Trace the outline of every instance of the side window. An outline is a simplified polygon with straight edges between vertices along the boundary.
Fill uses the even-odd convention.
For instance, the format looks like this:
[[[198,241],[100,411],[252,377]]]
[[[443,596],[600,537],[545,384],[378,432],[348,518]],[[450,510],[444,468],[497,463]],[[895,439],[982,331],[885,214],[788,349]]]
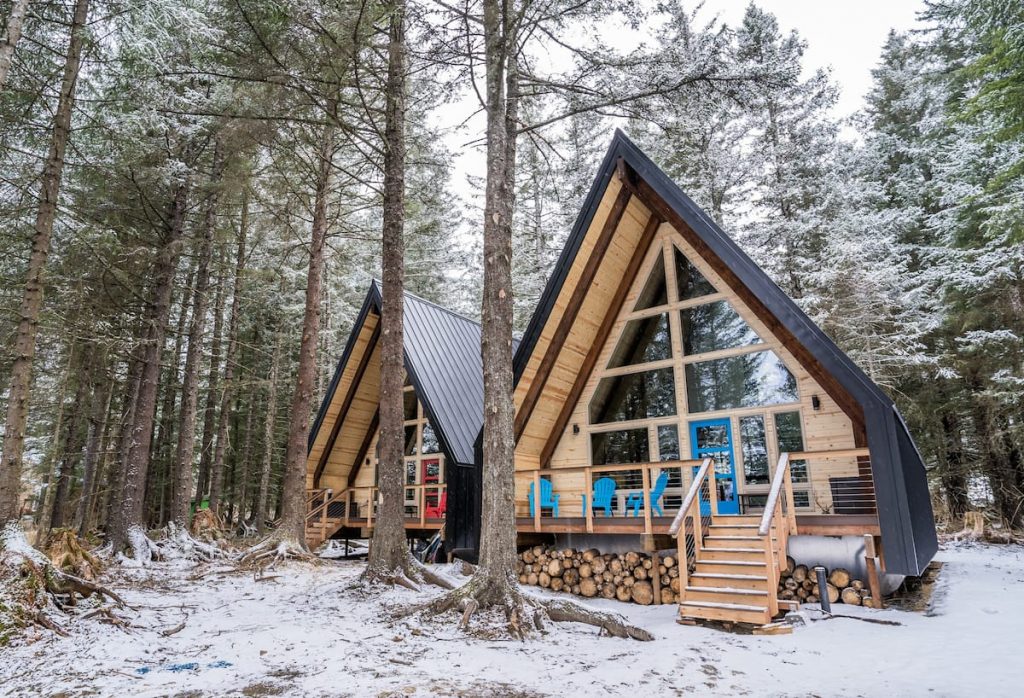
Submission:
[[[769,483],[769,463],[765,430],[764,416],[759,415],[740,418],[740,442],[743,461],[745,483],[749,485],[763,485]]]
[[[777,435],[779,453],[788,452],[799,452],[804,450],[801,419],[798,411],[777,413],[775,417],[775,424]],[[794,483],[808,483],[807,461],[803,460],[795,460],[790,463],[791,478]]]

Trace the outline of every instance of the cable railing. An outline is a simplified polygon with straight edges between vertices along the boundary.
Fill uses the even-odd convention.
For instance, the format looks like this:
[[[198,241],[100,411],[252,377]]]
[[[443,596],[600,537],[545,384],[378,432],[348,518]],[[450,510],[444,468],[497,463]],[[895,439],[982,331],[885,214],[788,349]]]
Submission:
[[[520,530],[529,527],[538,532],[556,529],[560,531],[598,532],[610,530],[650,533],[665,532],[667,525],[666,518],[673,516],[682,502],[691,471],[701,464],[700,460],[668,461],[547,468],[516,471],[516,511]]]
[[[378,513],[379,488],[374,486],[352,486],[335,493],[328,489],[307,492],[307,523],[319,523],[326,525],[329,521],[342,526],[355,525],[362,528],[372,528]],[[444,520],[447,507],[447,484],[404,485],[403,520],[406,524],[427,526]]]
[[[691,563],[695,562],[703,544],[704,531],[711,523],[711,517],[717,510],[717,492],[714,458],[705,458],[694,475],[689,488],[673,521],[669,528],[669,534],[676,537],[681,591],[686,589]]]

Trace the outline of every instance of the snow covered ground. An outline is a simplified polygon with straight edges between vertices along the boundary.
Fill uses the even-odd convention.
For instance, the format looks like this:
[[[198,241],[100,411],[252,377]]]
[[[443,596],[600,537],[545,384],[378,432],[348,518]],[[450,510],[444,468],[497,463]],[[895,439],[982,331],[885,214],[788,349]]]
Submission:
[[[675,624],[675,606],[643,607],[608,601],[590,601],[594,606],[627,614],[632,622],[653,632],[658,639],[650,643],[599,637],[591,626],[551,625],[548,634],[526,642],[468,637],[451,624],[392,618],[390,610],[434,596],[398,588],[377,596],[355,583],[363,564],[333,560],[318,568],[286,565],[275,579],[256,582],[251,575],[218,573],[219,568],[126,570],[134,581],[117,583],[137,612],[121,611],[133,627],[121,629],[89,619],[72,623],[70,638],[38,632],[35,641],[0,649],[0,696],[127,696],[444,696],[643,695],[954,696],[1019,696],[1024,688],[1024,662],[1020,661],[1020,636],[1024,623],[1024,548],[968,545],[944,547],[938,558],[945,562],[928,613],[835,606],[837,613],[897,622],[893,626],[840,617],[814,622],[787,636],[749,636]]]

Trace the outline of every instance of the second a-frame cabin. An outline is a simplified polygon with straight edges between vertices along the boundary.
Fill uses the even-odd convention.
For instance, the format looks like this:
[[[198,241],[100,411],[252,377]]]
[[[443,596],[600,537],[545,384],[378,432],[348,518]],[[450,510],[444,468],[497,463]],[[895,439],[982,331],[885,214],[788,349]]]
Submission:
[[[476,549],[479,529],[479,469],[474,465],[473,444],[483,422],[483,394],[479,324],[407,292],[404,299],[405,411],[405,526],[410,538],[427,539],[440,529],[448,552]],[[306,543],[314,548],[330,537],[368,538],[374,526],[377,500],[377,440],[379,435],[381,290],[377,282],[372,282],[311,431],[308,442]]]
[[[849,567],[878,590],[891,575],[919,575],[937,550],[937,543],[924,464],[894,404],[737,245],[622,133],[617,132],[515,357],[516,512],[520,544],[539,542],[606,551],[677,549],[681,580],[675,589],[682,616],[764,623],[780,610],[777,587],[788,554],[804,561]]]

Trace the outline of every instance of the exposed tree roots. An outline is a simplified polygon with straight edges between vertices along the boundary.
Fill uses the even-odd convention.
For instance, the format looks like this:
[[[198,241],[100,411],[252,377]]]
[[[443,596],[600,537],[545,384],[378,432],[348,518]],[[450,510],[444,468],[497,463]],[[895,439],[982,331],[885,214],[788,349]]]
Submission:
[[[621,615],[593,610],[573,602],[561,600],[544,600],[522,593],[518,585],[511,581],[495,580],[477,574],[464,585],[413,611],[425,611],[435,615],[457,610],[461,612],[460,629],[469,630],[472,618],[480,609],[498,609],[504,612],[509,634],[524,640],[532,631],[544,632],[545,621],[583,623],[598,627],[601,632],[613,637],[649,641],[655,639],[648,631],[629,624]]]
[[[381,583],[402,586],[414,591],[420,591],[418,584],[427,583],[449,590],[453,590],[457,587],[448,579],[432,570],[407,552],[400,562],[390,570],[381,565],[368,564],[362,576],[362,582],[367,583]]]
[[[95,595],[107,598],[119,607],[127,607],[125,601],[116,593],[92,580],[69,573],[66,569],[93,576],[99,569],[99,564],[95,557],[83,550],[74,532],[63,530],[52,540],[51,551],[53,561],[30,546],[19,528],[12,524],[0,534],[0,642],[8,638],[11,631],[16,631],[29,625],[36,625],[65,636],[67,631],[51,617],[54,611],[67,613],[78,604],[79,599],[87,599]]]
[[[240,565],[253,568],[260,575],[273,569],[283,560],[290,559],[308,562],[318,562],[317,558],[308,551],[299,541],[288,538],[279,533],[275,533],[245,551],[238,560]]]

